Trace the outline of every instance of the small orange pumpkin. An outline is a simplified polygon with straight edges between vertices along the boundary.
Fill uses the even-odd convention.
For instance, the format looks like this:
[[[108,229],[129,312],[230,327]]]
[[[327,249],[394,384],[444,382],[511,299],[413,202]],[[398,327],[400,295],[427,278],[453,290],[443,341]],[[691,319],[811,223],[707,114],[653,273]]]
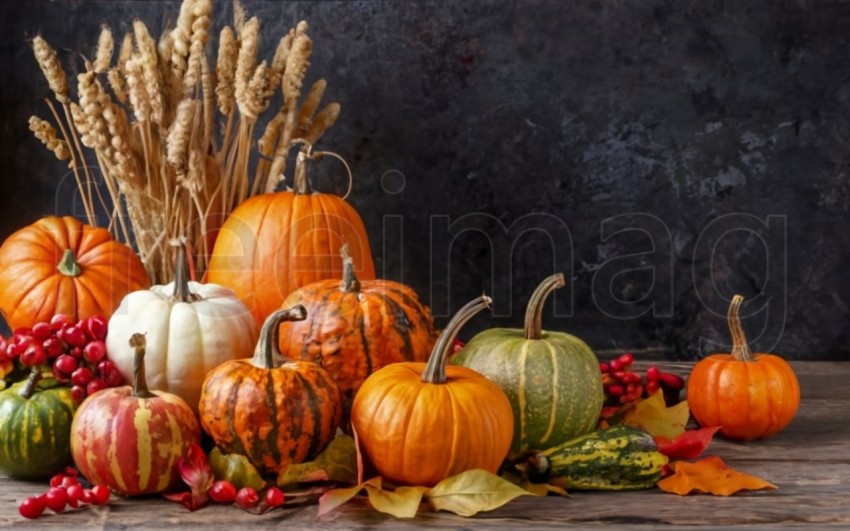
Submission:
[[[96,315],[110,316],[128,292],[150,288],[150,281],[143,265],[131,248],[113,239],[107,230],[86,225],[71,217],[50,216],[42,219],[10,235],[0,248],[0,307],[11,329],[32,325],[40,321],[49,321],[54,314],[66,314],[77,320]]]
[[[748,345],[740,320],[740,307],[744,297],[735,294],[730,305],[727,318],[733,341],[732,354],[714,354],[700,361],[693,369],[689,377],[687,392],[688,403],[692,414],[699,424],[704,427],[720,426],[720,434],[729,439],[746,441],[766,438],[785,428],[795,416],[800,400],[800,391],[798,381],[790,365],[781,357],[771,354],[758,353],[753,355]]]
[[[499,386],[474,370],[460,366],[447,366],[454,339],[462,325],[478,312],[490,306],[490,297],[483,296],[466,305],[454,316],[438,339],[427,363],[407,362],[388,365],[368,377],[354,398],[351,419],[362,449],[383,478],[398,484],[432,486],[446,478],[467,470],[482,469],[495,473],[508,453],[513,437],[513,416],[511,404]]]
[[[427,360],[437,336],[429,309],[421,303],[413,289],[400,283],[384,280],[368,280],[361,283],[355,274],[353,262],[345,244],[341,252],[344,269],[342,282],[335,280],[318,281],[295,291],[284,302],[284,308],[304,304],[309,317],[303,321],[290,321],[282,323],[280,333],[280,349],[284,357],[312,361],[319,364],[333,376],[343,392],[345,411],[349,410],[355,393],[370,374],[391,363]]]

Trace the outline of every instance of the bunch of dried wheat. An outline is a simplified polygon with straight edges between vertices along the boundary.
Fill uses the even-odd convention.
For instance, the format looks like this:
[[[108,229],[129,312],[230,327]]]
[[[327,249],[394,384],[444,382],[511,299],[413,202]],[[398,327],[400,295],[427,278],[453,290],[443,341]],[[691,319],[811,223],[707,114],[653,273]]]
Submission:
[[[32,41],[35,56],[61,109],[46,99],[59,130],[37,116],[30,117],[30,130],[61,160],[67,160],[76,180],[89,224],[97,225],[96,201],[110,212],[108,227],[117,238],[135,245],[153,281],[162,284],[173,277],[167,244],[174,237],[185,237],[199,250],[195,266],[201,275],[212,244],[210,236],[237,205],[252,195],[274,191],[283,178],[291,148],[297,144],[313,145],[336,120],[341,106],[334,102],[317,111],[326,87],[325,80],[316,81],[302,100],[302,87],[313,46],[304,21],[281,38],[271,61],[258,61],[260,24],[256,16],[248,20],[240,4],[234,3],[234,25],[221,29],[216,68],[211,69],[207,49],[211,24],[212,0],[183,0],[175,27],[155,40],[143,22],[136,20],[122,41],[113,65],[114,39],[108,26],[101,30],[94,58],[86,62],[86,71],[77,75],[77,101],[72,101],[68,79],[54,49],[40,36]],[[273,100],[281,103],[256,143],[257,157],[251,157],[258,117],[270,107]],[[87,159],[97,163],[101,181],[92,174]],[[279,89],[283,98],[274,98]]]

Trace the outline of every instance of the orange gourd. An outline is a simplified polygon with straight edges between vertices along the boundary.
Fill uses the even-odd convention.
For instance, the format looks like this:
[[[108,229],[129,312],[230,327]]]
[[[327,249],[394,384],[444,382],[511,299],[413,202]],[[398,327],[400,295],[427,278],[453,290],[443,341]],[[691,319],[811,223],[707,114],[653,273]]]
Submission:
[[[41,219],[9,236],[0,249],[0,307],[11,329],[32,325],[40,321],[49,321],[54,314],[66,314],[77,320],[96,315],[110,316],[127,293],[150,287],[150,281],[143,265],[131,248],[113,239],[107,230],[86,225],[71,217],[51,217]]]
[[[507,454],[513,438],[513,412],[508,398],[496,384],[474,370],[459,366],[447,366],[453,341],[462,325],[492,302],[488,297],[483,296],[466,305],[454,316],[438,339],[427,363],[409,362],[391,364],[372,374],[363,384],[354,399],[351,414],[352,424],[358,435],[361,448],[383,478],[398,484],[432,486],[446,478],[467,470],[480,469],[496,472]]]
[[[800,394],[798,381],[790,365],[777,355],[761,353],[753,354],[748,346],[740,320],[739,312],[743,297],[735,294],[728,310],[728,322],[733,340],[732,354],[717,354],[707,357],[696,364],[689,377],[687,392],[688,403],[694,417],[702,427],[720,426],[720,434],[727,438],[746,441],[766,438],[782,430],[791,422],[799,406]]]
[[[219,231],[207,271],[207,281],[232,288],[261,325],[266,317],[281,307],[286,297],[295,290],[316,281],[339,277],[342,273],[342,262],[338,251],[344,242],[349,243],[356,270],[361,279],[374,279],[375,275],[368,239],[363,223],[356,211],[343,199],[334,195],[312,192],[307,176],[307,155],[302,150],[298,156],[292,191],[258,195],[247,200],[234,210]]]

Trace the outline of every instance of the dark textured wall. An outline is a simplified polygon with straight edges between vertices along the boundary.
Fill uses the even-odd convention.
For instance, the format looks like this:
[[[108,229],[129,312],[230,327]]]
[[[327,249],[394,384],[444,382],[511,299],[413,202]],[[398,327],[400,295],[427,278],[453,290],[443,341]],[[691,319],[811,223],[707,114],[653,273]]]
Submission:
[[[315,47],[310,78],[327,77],[329,97],[342,103],[342,116],[320,147],[338,151],[351,161],[357,179],[352,202],[364,217],[380,272],[415,286],[444,325],[447,314],[484,289],[498,301],[492,318],[477,318],[465,334],[491,324],[519,324],[527,295],[542,277],[560,269],[572,279],[546,314],[545,326],[574,332],[597,349],[661,348],[667,357],[690,358],[727,346],[724,307],[736,291],[750,298],[745,325],[755,347],[802,359],[850,359],[847,328],[850,285],[845,273],[850,255],[848,153],[850,146],[850,3],[822,1],[620,1],[278,2],[245,0],[246,8],[262,20],[267,58],[280,33],[302,18],[309,20]],[[40,100],[48,91],[25,40],[40,32],[78,69],[81,63],[73,51],[91,54],[102,21],[122,31],[136,15],[156,30],[176,18],[177,2],[0,1],[1,187],[0,236],[45,214],[72,212],[64,168],[27,133],[27,116],[47,113]],[[331,192],[345,187],[339,166],[324,161],[315,170],[315,187]],[[217,27],[230,16],[229,3],[217,4]]]

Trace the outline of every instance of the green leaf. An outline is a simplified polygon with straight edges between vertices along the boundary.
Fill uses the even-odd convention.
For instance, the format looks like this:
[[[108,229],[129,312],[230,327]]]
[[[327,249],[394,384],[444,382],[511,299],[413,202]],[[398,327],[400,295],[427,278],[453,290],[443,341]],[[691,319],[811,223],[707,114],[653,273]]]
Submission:
[[[389,514],[398,518],[411,518],[416,516],[424,493],[428,490],[427,487],[412,487],[406,486],[397,488],[393,491],[383,490],[382,488],[373,486],[367,483],[365,486],[371,505],[377,510],[383,513]]]
[[[314,461],[305,463],[289,465],[286,469],[282,470],[277,479],[277,484],[282,487],[300,483],[306,483],[320,481],[331,481],[341,483],[356,483],[358,475],[357,462],[357,457],[354,439],[347,435],[342,434],[337,436],[319,456]]]
[[[257,470],[246,457],[238,454],[223,454],[220,449],[217,447],[212,450],[209,457],[210,465],[216,478],[230,481],[238,490],[246,486],[259,490],[265,487],[266,483]]]
[[[464,516],[473,516],[479,512],[493,510],[522,495],[532,495],[528,491],[492,473],[478,469],[464,472],[443,480],[427,492],[427,497],[436,510],[445,510]]]

